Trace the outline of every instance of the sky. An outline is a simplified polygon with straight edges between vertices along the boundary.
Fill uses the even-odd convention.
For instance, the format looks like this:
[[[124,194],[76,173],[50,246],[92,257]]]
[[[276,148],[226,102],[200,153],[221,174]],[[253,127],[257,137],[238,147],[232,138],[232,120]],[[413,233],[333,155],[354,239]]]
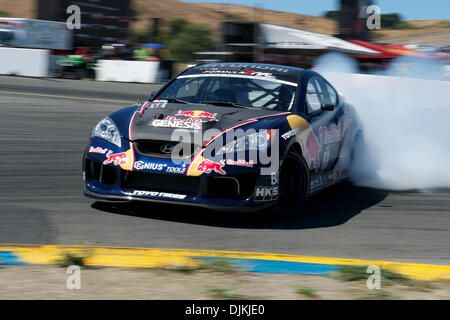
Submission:
[[[374,4],[379,6],[382,14],[387,13],[400,13],[405,20],[450,20],[450,0],[373,0]],[[305,14],[308,15],[321,16],[325,11],[338,9],[339,0],[182,0],[186,2],[205,2],[218,3],[237,4],[273,10]]]

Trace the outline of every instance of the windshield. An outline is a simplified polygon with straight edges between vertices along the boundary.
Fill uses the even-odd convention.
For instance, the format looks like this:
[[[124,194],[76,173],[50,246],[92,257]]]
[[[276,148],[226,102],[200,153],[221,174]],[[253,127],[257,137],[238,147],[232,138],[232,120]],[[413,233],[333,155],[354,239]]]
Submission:
[[[281,111],[287,111],[291,110],[294,103],[296,89],[296,85],[292,83],[283,82],[273,79],[269,80],[223,76],[180,76],[162,92],[155,98],[163,100],[175,99],[191,103],[208,103],[215,104],[226,103],[232,106],[249,107]]]

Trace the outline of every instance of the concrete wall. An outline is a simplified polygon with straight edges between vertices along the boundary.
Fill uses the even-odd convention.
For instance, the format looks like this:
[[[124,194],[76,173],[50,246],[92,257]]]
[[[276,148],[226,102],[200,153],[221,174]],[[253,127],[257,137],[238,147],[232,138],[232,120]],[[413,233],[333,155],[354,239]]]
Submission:
[[[9,48],[0,47],[0,74],[7,75],[14,75],[34,77],[48,77],[49,75],[50,50],[31,49]]]
[[[101,81],[135,82],[140,83],[154,83],[159,81],[158,76],[159,66],[159,62],[134,61],[114,60],[100,60],[97,62],[96,75],[96,80]]]

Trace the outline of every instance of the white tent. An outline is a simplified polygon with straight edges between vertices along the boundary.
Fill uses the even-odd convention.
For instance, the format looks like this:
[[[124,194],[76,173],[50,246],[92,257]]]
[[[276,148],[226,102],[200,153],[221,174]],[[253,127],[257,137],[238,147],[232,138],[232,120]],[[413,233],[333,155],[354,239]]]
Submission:
[[[316,50],[325,50],[338,51],[346,53],[362,55],[377,55],[379,52],[349,42],[329,35],[300,30],[276,25],[261,23],[259,26],[259,42],[262,48],[267,49],[293,49]]]

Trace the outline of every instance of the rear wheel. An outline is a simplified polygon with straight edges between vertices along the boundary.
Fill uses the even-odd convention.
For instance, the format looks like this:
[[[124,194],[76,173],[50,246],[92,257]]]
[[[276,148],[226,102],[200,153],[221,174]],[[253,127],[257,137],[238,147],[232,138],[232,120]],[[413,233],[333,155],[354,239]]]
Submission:
[[[309,192],[309,174],[307,165],[305,161],[298,152],[290,151],[283,160],[280,170],[279,179],[279,191],[278,200],[273,209],[274,213],[281,216],[288,216],[299,213],[300,208],[306,199]]]

